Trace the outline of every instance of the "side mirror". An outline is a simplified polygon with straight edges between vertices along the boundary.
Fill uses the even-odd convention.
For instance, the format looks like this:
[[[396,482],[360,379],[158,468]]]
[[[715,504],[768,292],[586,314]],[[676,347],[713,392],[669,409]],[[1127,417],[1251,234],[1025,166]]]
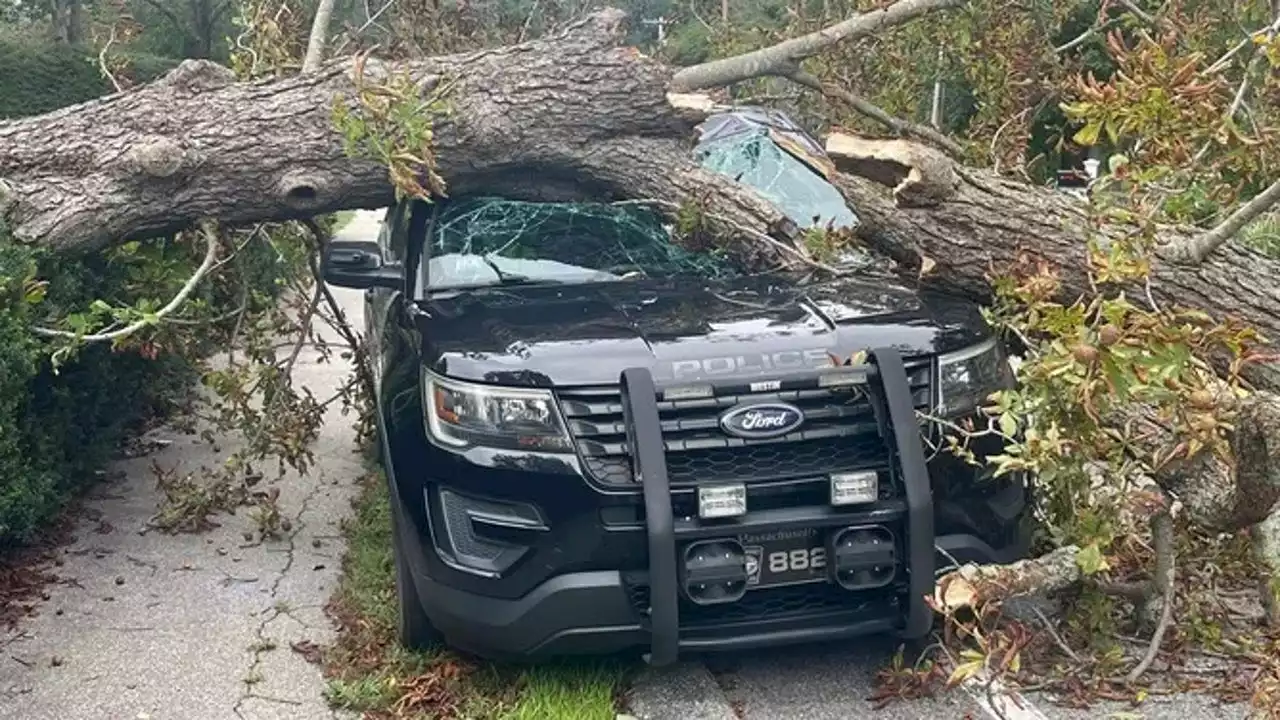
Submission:
[[[378,287],[396,290],[402,289],[404,281],[403,267],[398,263],[383,264],[378,243],[368,241],[331,241],[322,262],[322,274],[326,283],[340,287],[359,289],[368,289]]]

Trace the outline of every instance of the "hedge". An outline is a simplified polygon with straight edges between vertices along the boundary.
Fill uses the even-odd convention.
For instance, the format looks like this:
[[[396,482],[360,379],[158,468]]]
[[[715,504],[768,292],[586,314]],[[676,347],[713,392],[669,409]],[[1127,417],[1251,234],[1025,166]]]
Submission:
[[[101,259],[87,258],[69,262],[38,262],[35,252],[7,241],[0,229],[0,546],[28,539],[112,455],[127,431],[169,410],[190,384],[193,368],[177,356],[160,355],[152,361],[135,353],[113,352],[109,345],[88,346],[55,372],[49,362],[49,348],[30,333],[37,309],[44,315],[49,306],[28,300],[27,278],[49,278],[48,299],[54,306],[74,307],[86,304],[120,283],[119,273]]]
[[[37,115],[92,99],[112,91],[113,87],[100,73],[96,54],[85,48],[39,41],[5,32],[0,34],[0,119]],[[131,78],[136,82],[145,82],[163,74],[177,65],[179,60],[139,54],[128,54]]]

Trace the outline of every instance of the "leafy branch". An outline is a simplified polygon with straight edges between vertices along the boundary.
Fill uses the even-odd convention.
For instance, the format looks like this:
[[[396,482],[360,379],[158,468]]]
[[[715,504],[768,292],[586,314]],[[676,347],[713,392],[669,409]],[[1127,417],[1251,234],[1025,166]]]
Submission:
[[[350,157],[368,157],[387,167],[390,180],[400,197],[415,197],[426,201],[446,195],[446,184],[438,172],[434,150],[434,121],[449,115],[451,111],[446,98],[453,84],[435,76],[418,83],[408,71],[391,71],[383,82],[373,83],[366,79],[367,54],[355,58],[353,80],[355,87],[354,108],[341,92],[335,96],[332,111],[332,121],[342,135],[346,152]]]

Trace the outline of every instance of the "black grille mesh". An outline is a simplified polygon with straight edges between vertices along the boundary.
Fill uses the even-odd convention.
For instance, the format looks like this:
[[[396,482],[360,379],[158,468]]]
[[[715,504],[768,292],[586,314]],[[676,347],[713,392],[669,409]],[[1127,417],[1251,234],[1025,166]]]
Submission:
[[[716,605],[698,605],[681,598],[680,613],[680,628],[690,629],[721,624],[849,612],[865,613],[873,609],[888,609],[898,601],[892,591],[870,593],[864,592],[850,592],[828,582],[799,585],[748,591],[741,601]],[[648,585],[634,584],[627,589],[633,608],[643,616],[648,613],[650,598]]]
[[[675,485],[728,480],[750,482],[786,479],[877,466],[887,462],[888,452],[869,397],[863,392],[833,388],[798,391],[761,393],[659,403],[670,482]],[[566,389],[558,395],[587,470],[599,482],[614,485],[629,484],[634,480],[627,446],[620,393],[616,386]],[[802,409],[806,420],[800,431],[776,439],[752,441],[729,437],[718,427],[719,414],[739,403],[783,400]],[[931,403],[930,366],[925,362],[908,367],[917,407],[926,407]]]

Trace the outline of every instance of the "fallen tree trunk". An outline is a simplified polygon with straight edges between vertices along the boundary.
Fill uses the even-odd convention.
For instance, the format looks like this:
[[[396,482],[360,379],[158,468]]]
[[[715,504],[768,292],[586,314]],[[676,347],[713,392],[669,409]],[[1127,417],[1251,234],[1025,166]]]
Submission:
[[[836,182],[864,222],[858,236],[871,248],[889,256],[914,273],[928,261],[931,268],[922,282],[980,299],[989,298],[991,275],[1014,266],[1022,254],[1045,261],[1060,273],[1064,295],[1073,298],[1089,293],[1086,239],[1091,231],[1086,203],[1069,195],[1015,181],[976,168],[961,168],[934,150],[904,141],[870,144],[835,134],[827,139],[828,151],[841,171]],[[1200,263],[1172,260],[1198,235],[1186,228],[1164,228],[1158,239],[1161,249],[1151,272],[1150,295],[1164,307],[1181,306],[1202,309],[1218,319],[1236,318],[1261,332],[1272,349],[1280,338],[1280,261],[1237,243],[1226,243]],[[1250,377],[1270,388],[1280,388],[1280,380],[1260,371]],[[920,171],[917,180],[907,177],[912,169]],[[884,187],[899,188],[888,194]],[[1147,288],[1135,288],[1141,296]]]
[[[18,240],[66,251],[97,249],[122,239],[168,234],[208,216],[232,224],[300,218],[341,209],[384,207],[393,197],[385,166],[347,156],[331,113],[336,96],[353,97],[352,60],[334,60],[312,75],[255,83],[235,83],[227,69],[192,60],[156,83],[42,116],[0,123],[0,216]],[[619,10],[596,13],[557,36],[505,48],[391,65],[369,62],[366,74],[374,81],[393,70],[405,73],[424,88],[442,87],[449,114],[433,126],[435,161],[451,195],[477,190],[527,199],[655,199],[672,216],[680,206],[697,205],[750,266],[795,266],[803,254],[796,229],[779,211],[742,187],[698,167],[689,155],[688,139],[707,109],[672,102],[673,70],[620,44],[626,17]],[[988,294],[987,275],[1029,252],[1060,268],[1067,293],[1084,290],[1084,244],[1088,223],[1084,205],[1072,197],[932,158],[930,148],[901,140],[888,141],[908,162],[851,158],[832,137],[833,154],[845,170],[836,182],[863,220],[861,240],[911,269],[931,265],[926,281],[982,299]],[[1150,287],[1156,301],[1198,307],[1217,317],[1235,316],[1274,339],[1280,333],[1280,262],[1230,242],[1199,263],[1159,262]],[[923,158],[930,165],[916,181],[889,194],[883,185],[897,185]],[[1184,245],[1192,234],[1172,227],[1160,239],[1171,246]],[[885,143],[863,143],[853,155],[877,152]],[[920,10],[897,13],[904,22]]]
[[[39,117],[0,123],[0,213],[18,240],[62,250],[93,250],[124,239],[171,233],[207,216],[232,224],[303,218],[334,210],[383,207],[394,199],[385,165],[348,157],[333,119],[334,98],[356,96],[351,58],[329,63],[314,73],[270,82],[237,83],[225,67],[191,60],[153,84]],[[365,80],[376,83],[390,72],[404,73],[427,92],[439,86],[449,115],[434,121],[432,151],[451,195],[475,190],[530,199],[588,199],[657,198],[671,204],[698,202],[727,235],[755,240],[765,255],[782,251],[761,241],[766,234],[784,238],[795,233],[783,215],[756,195],[695,165],[685,145],[696,119],[679,111],[666,99],[671,69],[620,45],[625,14],[604,10],[556,37],[502,49],[449,56],[388,66],[370,60],[365,67]]]

